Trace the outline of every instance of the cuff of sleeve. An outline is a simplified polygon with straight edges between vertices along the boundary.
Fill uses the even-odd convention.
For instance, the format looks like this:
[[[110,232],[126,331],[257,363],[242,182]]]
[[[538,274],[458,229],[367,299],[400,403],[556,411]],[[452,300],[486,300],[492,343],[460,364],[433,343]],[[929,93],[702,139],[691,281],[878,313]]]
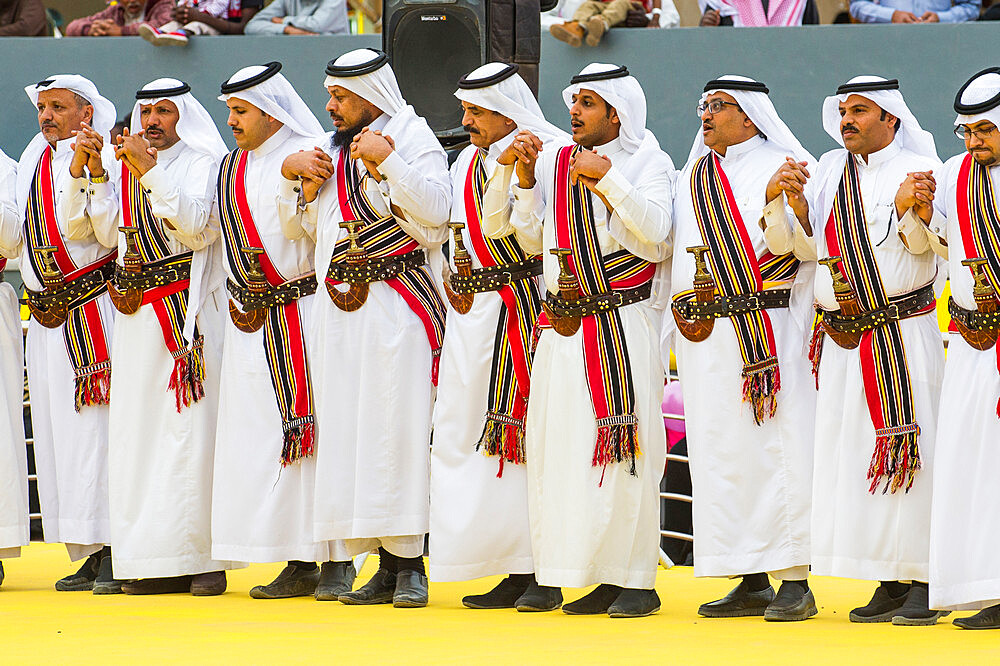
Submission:
[[[763,218],[767,227],[772,227],[787,224],[789,219],[787,209],[785,205],[785,198],[783,193],[781,196],[775,198],[764,206],[762,213]]]
[[[626,199],[631,186],[624,176],[616,167],[612,166],[608,171],[598,182],[596,187],[609,201],[616,208]]]
[[[399,182],[407,173],[409,166],[397,152],[395,150],[378,165],[377,169],[384,179],[393,182]]]
[[[141,185],[151,197],[159,197],[163,191],[169,188],[169,182],[165,168],[158,164],[145,173],[139,180]]]
[[[91,189],[97,186],[99,184],[92,184],[87,176],[85,174],[84,176],[77,178],[71,176],[68,191],[73,197],[80,194],[87,195]]]
[[[519,211],[531,213],[535,203],[534,188],[528,189],[521,188],[517,183],[511,186],[515,201],[515,208]]]
[[[923,229],[923,223],[915,214],[912,208],[910,208],[897,223],[897,228],[898,232],[908,237],[917,231]]]

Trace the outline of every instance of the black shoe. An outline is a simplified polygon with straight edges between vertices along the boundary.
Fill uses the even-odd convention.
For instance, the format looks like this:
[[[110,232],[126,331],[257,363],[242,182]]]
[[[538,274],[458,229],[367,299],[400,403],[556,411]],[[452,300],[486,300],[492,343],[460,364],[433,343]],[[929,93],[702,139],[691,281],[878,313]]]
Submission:
[[[1000,629],[1000,604],[981,609],[978,613],[971,616],[962,618],[954,618],[953,624],[964,629]]]
[[[351,591],[357,574],[354,564],[350,561],[336,562],[329,561],[322,563],[320,577],[314,593],[315,599],[319,601],[337,601],[340,595]]]
[[[634,618],[647,616],[657,612],[660,608],[660,600],[655,589],[644,589],[624,588],[618,597],[606,611],[611,618]]]
[[[576,615],[593,615],[607,613],[609,608],[622,593],[623,588],[608,584],[601,584],[585,596],[573,602],[563,605],[562,610],[565,614]]]
[[[0,584],[1,586],[4,579],[4,571],[3,566],[1,561],[0,564]]]
[[[501,609],[514,608],[517,600],[527,589],[534,577],[526,575],[523,582],[510,576],[503,579],[488,593],[477,595],[470,595],[463,598],[462,602],[466,607],[474,609]]]
[[[898,596],[892,596],[883,585],[879,585],[869,603],[865,606],[856,608],[849,613],[850,622],[863,623],[873,623],[890,622],[895,614],[903,605],[906,600],[908,591]]]
[[[311,570],[289,563],[272,582],[266,585],[259,585],[252,588],[249,593],[252,598],[259,599],[274,599],[307,596],[314,594],[320,575],[320,568],[314,566]]]
[[[113,577],[112,562],[111,554],[108,554],[101,559],[98,575],[93,585],[93,594],[98,595],[104,595],[123,594],[122,584],[127,581],[118,580]]]
[[[184,593],[190,592],[193,575],[141,579],[122,583],[121,588],[123,593],[130,595],[150,595]]]
[[[101,550],[90,555],[83,563],[77,572],[61,579],[54,584],[57,591],[88,591],[92,590],[99,571],[103,550]]]
[[[532,581],[526,590],[515,602],[515,609],[520,612],[542,612],[556,610],[561,606],[563,600],[561,589],[557,587],[539,586],[536,581]]]
[[[950,611],[938,611],[929,609],[928,589],[926,584],[913,583],[904,603],[893,615],[891,621],[894,626],[930,626],[936,624],[939,618],[948,615]]]
[[[741,581],[731,592],[721,599],[701,605],[698,610],[699,615],[706,617],[730,617],[761,616],[775,597],[774,589],[769,585],[764,590],[756,591],[750,591],[745,579]]]
[[[392,597],[394,608],[416,608],[425,607],[428,602],[428,583],[426,575],[414,570],[406,569],[396,574],[395,590]]]
[[[798,584],[785,581],[781,585],[774,599],[767,607],[764,613],[764,620],[769,621],[802,621],[817,614],[818,612],[813,593],[811,589],[805,590]]]
[[[379,568],[369,581],[357,590],[339,595],[338,600],[342,603],[350,605],[366,605],[392,603],[396,585],[396,574],[390,572],[385,569]]]

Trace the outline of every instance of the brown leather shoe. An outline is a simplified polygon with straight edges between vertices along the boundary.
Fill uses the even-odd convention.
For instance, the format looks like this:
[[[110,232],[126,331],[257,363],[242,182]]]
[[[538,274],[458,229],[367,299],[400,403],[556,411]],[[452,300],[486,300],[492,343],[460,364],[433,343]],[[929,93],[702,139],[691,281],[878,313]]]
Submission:
[[[553,37],[574,47],[580,47],[585,34],[584,28],[576,21],[571,21],[560,24],[551,25],[549,30]]]
[[[603,37],[608,28],[604,19],[600,16],[593,16],[588,21],[586,27],[586,41],[587,45],[593,47],[598,45]]]
[[[125,594],[134,595],[147,595],[181,593],[188,593],[191,584],[192,576],[186,575],[184,576],[141,579],[122,583],[121,588]]]
[[[213,596],[223,594],[227,588],[227,580],[225,571],[214,571],[200,574],[193,576],[190,587],[190,591],[193,596]]]

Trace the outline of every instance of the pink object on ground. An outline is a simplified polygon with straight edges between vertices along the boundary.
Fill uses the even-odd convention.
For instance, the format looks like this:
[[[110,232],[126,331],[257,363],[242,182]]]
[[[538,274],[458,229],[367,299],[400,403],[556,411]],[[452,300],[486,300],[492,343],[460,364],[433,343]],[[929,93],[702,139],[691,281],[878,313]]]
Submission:
[[[680,381],[673,381],[665,384],[662,403],[662,412],[665,414],[680,415],[684,414],[683,402]],[[668,450],[674,446],[677,442],[685,436],[686,430],[684,421],[664,416],[664,423],[668,440]]]

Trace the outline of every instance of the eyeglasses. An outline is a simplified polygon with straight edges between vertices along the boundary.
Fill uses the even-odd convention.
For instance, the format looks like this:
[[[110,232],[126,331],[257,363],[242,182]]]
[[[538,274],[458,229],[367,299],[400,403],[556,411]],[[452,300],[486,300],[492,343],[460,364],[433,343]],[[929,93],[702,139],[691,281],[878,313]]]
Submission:
[[[981,140],[986,140],[992,134],[997,131],[997,127],[991,124],[986,126],[975,129],[969,127],[965,125],[959,125],[955,127],[954,133],[958,138],[966,141],[970,140],[973,136]]]
[[[697,107],[697,113],[700,118],[707,109],[712,115],[714,115],[722,111],[724,106],[727,105],[733,106],[742,111],[739,104],[718,99],[715,99],[707,103],[700,103]]]

